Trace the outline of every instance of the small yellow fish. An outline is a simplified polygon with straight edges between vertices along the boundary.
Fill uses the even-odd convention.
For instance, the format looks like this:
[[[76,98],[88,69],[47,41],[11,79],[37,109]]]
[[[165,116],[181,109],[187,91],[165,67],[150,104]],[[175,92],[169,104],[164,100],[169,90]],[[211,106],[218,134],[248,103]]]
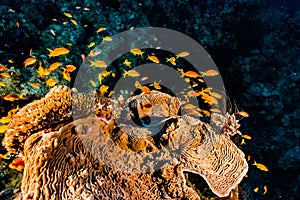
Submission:
[[[129,51],[135,55],[138,55],[143,56],[143,54],[144,52],[137,48],[133,48],[135,49],[132,49]]]
[[[69,42],[67,43],[66,44],[66,45],[71,46],[73,46],[73,44]]]
[[[267,185],[263,186],[263,190],[264,190],[263,194],[266,194],[267,192],[267,186],[265,186]]]
[[[69,20],[75,25],[77,26],[78,24],[79,23],[75,20],[73,19]]]
[[[71,77],[69,73],[70,72],[64,71],[63,72],[63,78],[68,81],[71,81]]]
[[[48,78],[50,79],[46,80],[46,86],[53,87],[56,83],[56,81],[52,78]]]
[[[211,92],[211,95],[216,98],[219,99],[223,98],[222,97],[222,95],[216,92]]]
[[[90,48],[94,46],[95,44],[95,42],[92,42],[86,47]]]
[[[153,86],[155,89],[160,90],[161,88],[161,86],[159,85],[160,84],[154,81],[154,83],[149,86]]]
[[[17,108],[11,109],[8,113],[7,117],[10,118],[12,118],[15,113],[17,113],[18,110],[19,112],[19,106],[18,104]]]
[[[1,75],[2,76],[8,78],[12,76],[10,74],[6,72],[2,72]]]
[[[105,36],[104,38],[103,36],[103,41],[112,41],[112,38],[109,36]]]
[[[236,113],[244,117],[249,117],[249,114],[247,112],[243,111],[239,111]]]
[[[241,145],[246,144],[245,141],[245,139],[242,139]]]
[[[53,71],[57,69],[61,64],[60,62],[55,62],[53,63],[49,66],[48,70]]]
[[[73,72],[76,68],[76,66],[72,65],[66,65],[65,71],[68,72]]]
[[[65,25],[69,23],[68,22],[65,21],[61,24]]]
[[[147,59],[155,63],[160,63],[159,59],[155,56],[149,56],[149,54]]]
[[[220,109],[216,108],[213,108],[209,110],[212,112],[217,113],[221,113]]]
[[[89,11],[91,9],[87,7],[86,7],[82,9],[85,11]]]
[[[176,64],[176,58],[174,57],[169,57],[171,58],[166,58],[166,62],[170,62],[171,64],[175,66]]]
[[[105,79],[103,78],[107,76],[111,73],[109,71],[106,70],[102,71],[102,72],[98,74],[98,79],[101,85],[103,79]]]
[[[15,169],[20,172],[22,172],[23,169],[25,165],[24,161],[20,158],[17,158],[13,160],[12,163],[9,164],[9,166],[11,169]]]
[[[52,72],[48,69],[46,69],[41,66],[39,66],[38,71],[39,76],[46,76],[50,74]]]
[[[251,136],[247,135],[242,135],[243,138],[250,140],[251,138]]]
[[[189,83],[190,82],[190,78],[185,78],[185,81]]]
[[[0,86],[3,87],[7,85],[3,82],[0,82]]]
[[[7,117],[3,117],[0,119],[0,123],[5,124],[9,123],[11,120],[11,118]]]
[[[92,57],[99,55],[101,52],[101,50],[97,51],[91,50],[89,54],[89,56],[93,56]]]
[[[208,70],[201,75],[206,76],[215,76],[219,74],[220,73],[216,70]]]
[[[4,100],[13,101],[18,100],[21,98],[18,96],[13,94],[9,94],[5,96],[4,95]]]
[[[140,76],[140,73],[135,70],[130,70],[126,71],[124,70],[123,69],[124,73],[123,75],[125,79],[126,75],[133,77],[137,77]]]
[[[101,85],[100,89],[100,93],[103,94],[105,94],[109,88],[109,86],[105,85]]]
[[[6,125],[1,125],[0,128],[0,133],[5,133],[8,128],[8,126]]]
[[[60,48],[56,48],[52,50],[48,48],[47,48],[50,53],[47,55],[51,58],[52,57],[54,57],[67,54],[69,53],[69,50],[68,49],[63,47],[58,47]]]
[[[35,63],[36,63],[37,59],[32,57],[28,58],[24,61],[24,67],[28,67],[26,66],[31,65]]]
[[[72,18],[72,14],[65,12],[63,14],[68,17],[71,18]]]
[[[259,190],[259,188],[257,186],[254,190],[255,193],[256,191],[256,194]]]
[[[189,55],[189,52],[182,52],[178,54],[177,53],[176,58],[182,57],[185,57]]]
[[[93,66],[101,68],[106,68],[107,66],[107,65],[104,61],[100,60],[96,60],[98,61],[90,61],[92,67]]]
[[[98,28],[96,32],[99,33],[107,29],[103,27],[100,27],[99,30]]]
[[[131,63],[128,59],[124,59],[126,60],[122,63],[125,65],[129,67],[130,67]]]
[[[251,157],[249,154],[247,157],[247,161],[250,161]]]
[[[184,76],[192,78],[196,78],[200,75],[196,72],[192,71],[188,71],[184,73]]]
[[[252,165],[256,166],[257,168],[263,171],[268,171],[268,168],[264,165],[260,163],[256,163],[255,159],[254,162]]]
[[[4,155],[2,154],[0,154],[0,159],[9,159],[8,154],[8,153]]]
[[[14,63],[14,60],[13,59],[9,59],[8,62],[10,63]]]
[[[92,80],[89,81],[93,87],[96,87],[96,82]]]
[[[40,87],[40,85],[36,83],[30,83],[31,86],[37,89],[41,88]]]

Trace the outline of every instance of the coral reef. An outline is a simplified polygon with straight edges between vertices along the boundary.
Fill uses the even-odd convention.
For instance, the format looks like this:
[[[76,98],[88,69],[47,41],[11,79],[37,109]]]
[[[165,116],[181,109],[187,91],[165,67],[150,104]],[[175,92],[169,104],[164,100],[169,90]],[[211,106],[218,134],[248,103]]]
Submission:
[[[149,94],[142,93],[128,99],[126,104],[129,108],[129,114],[137,108],[138,115],[133,117],[141,118],[160,116],[168,117],[164,126],[157,134],[153,134],[145,127],[137,128],[124,124],[117,124],[113,115],[107,115],[111,118],[98,118],[94,116],[82,115],[80,119],[70,122],[70,107],[73,98],[78,106],[79,98],[85,95],[75,92],[71,99],[71,90],[64,86],[55,86],[43,99],[36,101],[45,106],[36,108],[34,102],[22,108],[14,120],[18,119],[22,113],[27,113],[27,119],[38,120],[44,118],[39,116],[33,111],[38,111],[45,117],[54,110],[51,108],[44,112],[46,102],[52,100],[52,104],[61,101],[55,112],[59,115],[50,121],[55,122],[55,128],[51,128],[53,123],[47,122],[37,126],[27,127],[26,131],[19,131],[28,120],[19,121],[17,128],[13,131],[6,134],[4,144],[12,151],[20,151],[20,148],[6,141],[13,141],[19,137],[23,138],[17,142],[19,146],[23,142],[23,155],[25,166],[21,189],[21,195],[26,199],[126,199],[142,199],[146,197],[150,199],[166,199],[170,198],[193,199],[201,199],[195,191],[187,186],[184,171],[192,172],[203,177],[213,192],[220,197],[226,197],[240,182],[248,170],[248,166],[243,154],[228,137],[237,133],[238,122],[231,116],[222,117],[218,114],[213,114],[211,125],[189,116],[179,116],[180,101],[175,97],[156,91]],[[95,106],[100,107],[99,111],[114,113],[109,109],[104,108],[112,106],[103,100]],[[87,114],[85,105],[80,104]],[[220,119],[224,121],[212,122]]]

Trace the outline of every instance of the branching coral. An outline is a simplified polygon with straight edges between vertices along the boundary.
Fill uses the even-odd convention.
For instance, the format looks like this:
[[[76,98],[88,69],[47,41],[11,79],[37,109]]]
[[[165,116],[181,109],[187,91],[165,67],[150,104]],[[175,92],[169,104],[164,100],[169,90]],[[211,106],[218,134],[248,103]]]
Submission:
[[[26,124],[24,119],[18,123],[13,121],[17,126],[6,135],[6,144],[12,149],[16,147],[7,142],[12,137],[19,136],[21,132],[26,137],[17,144],[25,142],[24,149],[25,169],[21,188],[24,199],[143,199],[166,199],[170,198],[191,199],[199,199],[198,194],[191,188],[187,186],[183,172],[188,171],[202,176],[206,181],[213,192],[220,197],[228,196],[232,189],[236,188],[248,170],[248,166],[243,154],[228,137],[238,130],[227,127],[237,127],[238,122],[229,115],[224,117],[216,114],[211,120],[223,120],[209,124],[188,116],[179,116],[180,101],[175,97],[158,92],[153,92],[149,94],[141,94],[130,98],[125,104],[129,107],[124,115],[129,115],[136,111],[136,115],[131,117],[141,119],[157,117],[164,117],[164,126],[155,134],[145,127],[136,127],[116,122],[112,116],[111,104],[106,99],[96,98],[94,106],[88,105],[86,100],[94,97],[90,94],[86,95],[75,93],[71,97],[71,90],[63,86],[59,86],[49,92],[43,100],[35,101],[45,106],[39,106],[32,103],[21,109],[17,119],[27,111],[27,118],[33,120],[37,117],[37,125],[29,127],[24,130],[20,129]],[[45,123],[43,118],[53,111],[52,107],[48,112],[41,111],[39,116],[36,110],[43,110],[48,103],[56,104],[58,100],[63,101],[58,105],[67,106],[58,115]],[[74,107],[88,108],[78,115],[81,119],[70,122],[70,101],[75,98]],[[105,118],[89,117],[89,113],[95,109],[100,116],[105,115]],[[56,125],[53,129],[52,122]],[[33,105],[38,106],[35,110]]]

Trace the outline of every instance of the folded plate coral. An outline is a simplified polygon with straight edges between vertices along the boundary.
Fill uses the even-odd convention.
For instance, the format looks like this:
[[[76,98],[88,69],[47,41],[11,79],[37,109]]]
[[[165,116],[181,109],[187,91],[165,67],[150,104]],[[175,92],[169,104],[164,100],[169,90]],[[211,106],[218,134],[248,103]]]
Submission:
[[[160,92],[154,91],[149,94],[143,93],[130,98],[126,102],[123,110],[115,115],[125,116],[123,121],[118,124],[114,117],[111,105],[107,99],[97,98],[94,106],[88,105],[82,99],[96,97],[77,93],[72,94],[71,89],[64,86],[55,86],[43,99],[34,102],[22,108],[10,125],[10,130],[6,134],[3,144],[12,152],[22,152],[25,163],[24,172],[21,189],[23,199],[175,199],[200,199],[197,193],[191,188],[187,186],[183,172],[188,171],[199,175],[203,177],[212,191],[219,197],[226,197],[240,182],[248,170],[248,166],[243,154],[230,139],[230,135],[238,133],[238,122],[233,115],[225,115],[213,114],[210,125],[192,117],[178,115],[180,107],[180,102],[177,98]],[[72,98],[75,106],[86,108],[79,119],[73,119],[71,110]],[[138,119],[145,126],[137,127],[123,123],[127,120]],[[105,119],[89,115],[90,110],[96,110],[96,114],[105,115]],[[156,118],[155,124],[149,128],[146,119]],[[156,127],[159,124],[164,124],[157,131]],[[46,106],[51,107],[45,111]],[[51,105],[56,105],[55,109]]]

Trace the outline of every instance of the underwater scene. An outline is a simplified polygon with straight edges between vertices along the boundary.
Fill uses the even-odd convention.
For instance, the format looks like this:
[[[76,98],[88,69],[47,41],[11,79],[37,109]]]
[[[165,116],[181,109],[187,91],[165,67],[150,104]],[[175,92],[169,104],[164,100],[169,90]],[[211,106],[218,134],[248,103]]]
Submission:
[[[205,0],[130,0],[0,0],[0,199],[91,199],[125,199],[258,200],[300,200],[300,4],[298,0]]]

